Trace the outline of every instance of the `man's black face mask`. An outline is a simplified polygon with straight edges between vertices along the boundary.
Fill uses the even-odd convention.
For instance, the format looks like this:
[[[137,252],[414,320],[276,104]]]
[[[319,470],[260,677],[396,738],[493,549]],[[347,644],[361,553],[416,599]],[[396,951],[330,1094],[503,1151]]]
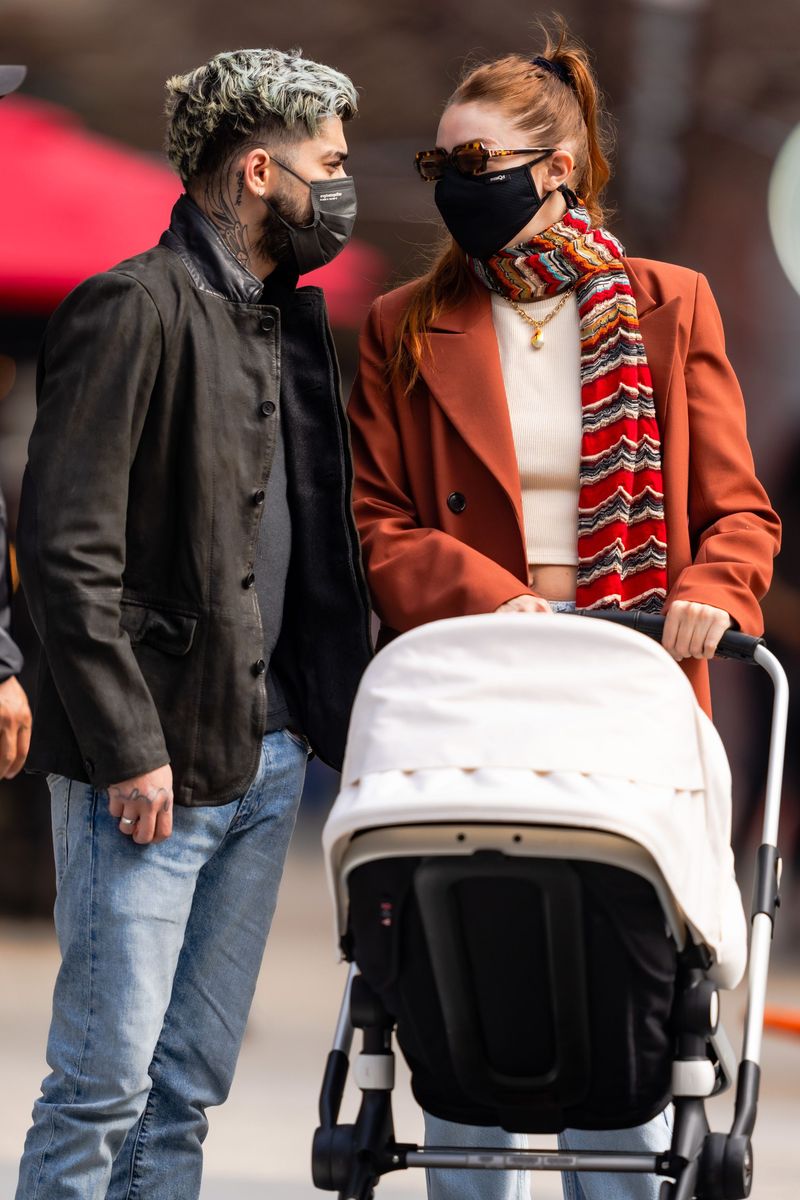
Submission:
[[[310,182],[273,156],[272,161],[299,180],[309,188],[312,208],[311,221],[305,225],[299,223],[302,218],[282,199],[262,198],[271,217],[277,218],[280,225],[276,227],[274,221],[267,223],[265,249],[274,239],[276,254],[270,247],[268,255],[276,261],[285,261],[289,253],[301,275],[328,264],[346,246],[352,234],[357,212],[357,204],[354,180],[350,177]]]

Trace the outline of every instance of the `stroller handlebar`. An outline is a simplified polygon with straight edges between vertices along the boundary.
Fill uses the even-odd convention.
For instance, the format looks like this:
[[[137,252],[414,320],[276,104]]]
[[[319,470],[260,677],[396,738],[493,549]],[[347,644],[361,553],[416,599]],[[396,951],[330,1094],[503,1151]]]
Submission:
[[[660,642],[662,637],[665,620],[665,615],[641,612],[623,612],[619,610],[585,610],[581,615],[610,621],[638,631]],[[730,629],[722,637],[716,651],[716,657],[754,663],[757,649],[765,644],[763,638],[748,635]]]

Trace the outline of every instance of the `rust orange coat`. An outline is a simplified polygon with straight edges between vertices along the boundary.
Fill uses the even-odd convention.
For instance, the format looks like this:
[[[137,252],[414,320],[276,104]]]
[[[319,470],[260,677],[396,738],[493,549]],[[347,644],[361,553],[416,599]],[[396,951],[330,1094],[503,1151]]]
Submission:
[[[488,291],[476,282],[468,301],[440,315],[432,328],[418,383],[409,395],[387,382],[386,366],[396,343],[396,329],[414,286],[413,282],[376,300],[362,333],[358,373],[349,406],[355,468],[354,502],[373,605],[384,626],[381,640],[435,619],[493,611],[507,599],[529,591],[519,475]],[[747,439],[742,394],[726,354],[720,315],[705,277],[685,268],[648,260],[626,259],[625,264],[636,299],[661,433],[667,536],[668,598],[703,602],[727,611],[744,632],[758,636],[763,629],[759,600],[768,587],[780,537],[780,524],[756,475]],[[689,659],[683,665],[703,706],[710,711],[707,664]],[[462,512],[452,512],[447,499],[455,491],[467,500]]]

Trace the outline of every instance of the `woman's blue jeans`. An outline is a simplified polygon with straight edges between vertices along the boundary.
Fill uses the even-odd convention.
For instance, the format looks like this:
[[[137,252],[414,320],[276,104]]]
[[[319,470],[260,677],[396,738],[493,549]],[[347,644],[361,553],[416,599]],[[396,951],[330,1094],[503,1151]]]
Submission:
[[[123,834],[108,810],[107,792],[58,776],[50,776],[57,885],[55,923],[63,961],[56,982],[47,1057],[50,1070],[37,1100],[20,1167],[17,1200],[198,1200],[207,1108],[224,1102],[231,1084],[270,924],[304,779],[308,750],[294,735],[282,730],[264,736],[258,770],[248,790],[238,799],[219,807],[175,808],[173,836],[160,844],[139,845]]]
[[[530,1181],[528,1173],[521,1171],[472,1171],[439,1169],[427,1172],[429,1200],[530,1200]],[[672,1117],[670,1108],[643,1126],[619,1131],[594,1132],[567,1130],[559,1136],[559,1147],[571,1150],[611,1150],[646,1153],[662,1152],[668,1148],[671,1139]],[[566,1173],[561,1177],[565,1200],[658,1200],[662,1180],[653,1175]],[[495,1128],[464,1126],[447,1122],[426,1114],[425,1126],[426,1144],[442,1146],[470,1146],[516,1150],[527,1146],[527,1138]],[[575,601],[554,601],[550,606],[556,613],[575,613]]]
[[[437,1169],[427,1171],[429,1200],[530,1200],[530,1173],[522,1171]],[[661,1153],[669,1148],[672,1128],[671,1107],[648,1123],[633,1129],[597,1132],[566,1130],[558,1139],[560,1148],[572,1150],[610,1150],[645,1153]],[[662,1180],[654,1175],[595,1173],[565,1173],[562,1177],[564,1200],[658,1200]],[[526,1148],[528,1141],[524,1135],[512,1134],[497,1128],[474,1127],[450,1123],[425,1114],[425,1141],[430,1146],[472,1146],[513,1150]]]

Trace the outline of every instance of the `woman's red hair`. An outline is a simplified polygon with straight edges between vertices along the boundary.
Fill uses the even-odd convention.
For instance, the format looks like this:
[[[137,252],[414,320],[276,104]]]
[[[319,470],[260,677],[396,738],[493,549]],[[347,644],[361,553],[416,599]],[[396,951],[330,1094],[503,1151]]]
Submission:
[[[479,101],[502,110],[534,145],[559,145],[569,142],[574,146],[575,169],[571,186],[579,194],[596,226],[603,224],[602,194],[609,179],[610,134],[600,92],[585,48],[570,35],[563,21],[559,24],[557,41],[545,27],[545,45],[540,55],[566,71],[571,82],[566,83],[551,71],[516,53],[470,69],[445,106]],[[420,361],[427,343],[427,331],[441,312],[465,300],[474,282],[462,249],[448,236],[427,273],[420,280],[398,329],[398,344],[389,365],[390,375],[409,391],[417,380]]]

